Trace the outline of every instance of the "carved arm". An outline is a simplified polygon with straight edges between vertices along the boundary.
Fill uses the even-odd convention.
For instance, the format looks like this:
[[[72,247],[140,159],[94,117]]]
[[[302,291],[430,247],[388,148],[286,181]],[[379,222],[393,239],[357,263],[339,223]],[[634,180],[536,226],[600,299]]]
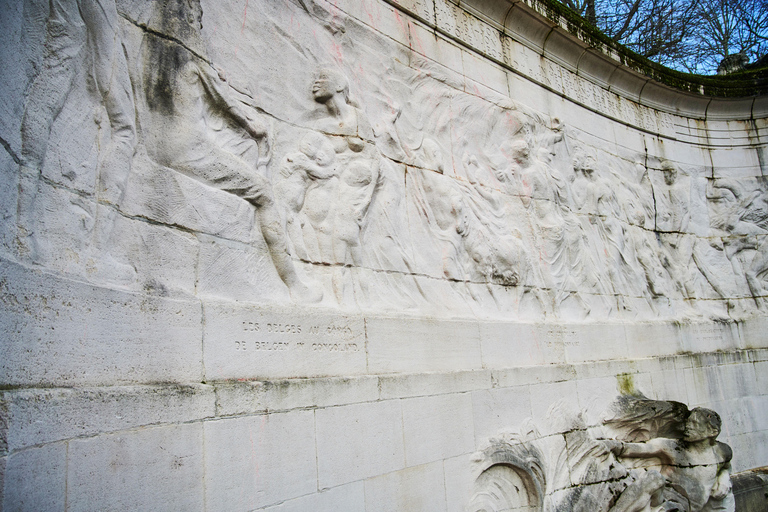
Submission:
[[[267,136],[268,129],[264,124],[259,121],[250,119],[245,112],[231,97],[219,77],[218,73],[214,73],[212,68],[197,66],[198,73],[204,88],[215,104],[225,112],[241,126],[255,139],[261,139]]]

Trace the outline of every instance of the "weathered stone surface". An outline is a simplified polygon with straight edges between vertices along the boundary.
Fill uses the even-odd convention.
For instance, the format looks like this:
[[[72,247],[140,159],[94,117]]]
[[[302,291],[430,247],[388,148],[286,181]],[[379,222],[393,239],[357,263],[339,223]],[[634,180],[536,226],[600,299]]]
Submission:
[[[405,468],[404,442],[401,403],[395,399],[382,402],[351,405],[316,411],[318,479],[319,488],[331,487]]]
[[[764,142],[768,132],[768,101],[759,96],[718,98],[675,90],[620,64],[627,54],[566,32],[571,23],[541,1],[427,0],[219,0],[26,0],[0,8],[0,353],[0,500],[3,510],[529,510],[592,510],[605,512],[674,504],[669,488],[684,489],[692,512],[711,507],[732,510],[725,473],[768,465],[768,316],[768,186]],[[709,452],[691,438],[696,406],[718,411],[723,423],[705,435]],[[658,495],[661,472],[674,484]]]
[[[205,466],[206,481],[205,490],[205,507],[209,509],[251,510],[316,491],[318,478],[315,450],[315,426],[314,413],[310,411],[296,411],[287,413],[245,417],[206,422],[204,426]]]
[[[200,484],[204,470],[202,426],[198,423],[147,428],[70,441],[68,450],[66,475],[67,489],[67,508],[73,510],[113,509],[150,510],[180,508],[187,510],[199,510],[203,508],[203,488]]]
[[[0,365],[3,385],[66,385],[119,384],[166,381],[188,383],[202,381],[202,318],[200,305],[198,301],[169,299],[157,296],[133,293],[77,282],[3,260],[0,264],[0,278],[4,306],[0,312],[0,316],[5,334],[0,350]]]

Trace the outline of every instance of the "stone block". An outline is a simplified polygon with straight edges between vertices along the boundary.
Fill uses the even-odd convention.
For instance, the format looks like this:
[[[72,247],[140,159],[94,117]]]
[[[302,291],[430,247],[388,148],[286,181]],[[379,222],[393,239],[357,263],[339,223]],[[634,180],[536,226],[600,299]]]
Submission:
[[[313,411],[294,411],[287,413],[278,413],[210,421],[204,423],[205,469],[206,480],[205,493],[206,510],[216,510],[249,511],[318,491],[317,462],[315,447],[314,416]]]
[[[316,410],[318,482],[319,488],[328,488],[401,469],[405,466],[405,459],[401,403],[396,400],[350,405]]]
[[[329,407],[354,403],[371,402],[379,399],[379,382],[376,376],[365,376],[363,377],[336,377],[305,379],[294,379],[271,381],[265,382],[263,386],[263,405],[270,411],[288,410],[311,407]]]
[[[532,416],[531,393],[529,386],[517,386],[477,391],[472,393],[472,403],[474,419],[475,446],[480,446],[491,438],[503,432],[515,431],[523,421]]]
[[[480,333],[484,367],[497,369],[513,367],[538,365],[548,362],[562,361],[562,350],[546,341],[546,327],[541,325],[522,323],[506,323],[485,321],[480,323]]]
[[[365,481],[365,512],[380,512],[398,510],[440,512],[446,510],[446,494],[443,467],[443,463],[441,461],[409,468],[369,479]]]
[[[474,453],[443,460],[446,497],[446,510],[449,512],[465,512],[470,498],[472,494],[472,486],[476,476],[473,472],[473,463]]]
[[[764,317],[753,317],[739,323],[740,338],[743,348],[768,348],[768,338],[765,333],[768,328],[768,319]]]
[[[378,377],[381,399],[401,398],[421,396],[427,396],[451,393],[458,393],[483,389],[489,389],[491,385],[491,375],[489,371],[465,371],[442,373],[430,373],[403,375],[383,375]]]
[[[2,509],[8,511],[66,511],[67,469],[67,443],[54,443],[43,446],[24,450],[10,454],[3,461],[5,465],[3,483]]]
[[[649,322],[645,323],[630,323],[625,326],[625,334],[627,341],[628,356],[633,359],[637,358],[652,357],[677,354],[683,351],[683,342],[684,336],[680,327],[674,324],[665,322]]]
[[[505,370],[498,370],[493,372],[493,379],[500,388],[524,385],[529,384],[537,384],[575,380],[577,377],[577,367],[573,365],[558,364],[560,365],[551,364],[541,366],[522,368],[516,368]]]
[[[595,361],[603,359],[627,359],[627,345],[623,324],[600,324],[588,324],[580,325],[578,330],[566,326],[560,331],[553,334],[553,338],[564,345],[566,361],[570,363],[589,361]]]
[[[67,468],[67,510],[129,510],[142,511],[165,510],[204,510],[203,428],[201,422],[148,428],[69,441]]]
[[[408,467],[424,464],[472,452],[475,446],[474,426],[472,396],[468,393],[462,393],[427,397],[414,398],[402,400],[405,458]]]
[[[27,447],[73,438],[90,436],[150,425],[189,422],[214,416],[214,392],[211,386],[197,384],[175,385],[118,386],[10,390],[2,393],[7,413],[6,420],[8,428],[8,449],[12,451]]]
[[[360,481],[325,490],[312,494],[290,500],[275,506],[262,509],[266,512],[304,512],[310,510],[314,512],[331,512],[361,510],[365,510],[365,502],[364,483]]]
[[[6,385],[113,385],[148,382],[198,382],[202,381],[201,310],[198,301],[170,299],[103,288],[58,277],[8,262],[0,262],[0,280],[3,284],[2,293],[6,306],[0,313],[0,323],[8,336],[0,347],[0,380]]]
[[[651,398],[659,400],[669,400],[682,402],[686,402],[688,398],[688,394],[686,380],[685,376],[682,372],[674,370],[665,370],[667,371],[654,372],[650,374],[652,385],[652,393]]]
[[[264,382],[260,381],[238,380],[231,380],[227,381],[220,381],[213,384],[215,391],[216,416],[221,417],[253,414],[257,412],[263,412],[267,409],[264,403]]]
[[[406,373],[469,370],[482,369],[478,323],[471,321],[454,321],[441,319],[393,318],[373,317],[366,319],[366,328],[368,340],[368,371],[372,373]]]
[[[315,309],[303,309],[292,306],[261,306],[254,304],[206,301],[203,308],[205,317],[204,338],[205,370],[207,380],[303,377],[338,375],[354,375],[364,373],[366,362],[366,334],[363,319],[358,316],[347,315]]]
[[[684,351],[696,353],[701,352],[712,352],[739,348],[740,342],[738,326],[736,323],[714,323],[716,322],[706,323],[701,323],[683,324],[681,328],[682,334],[682,347]]]

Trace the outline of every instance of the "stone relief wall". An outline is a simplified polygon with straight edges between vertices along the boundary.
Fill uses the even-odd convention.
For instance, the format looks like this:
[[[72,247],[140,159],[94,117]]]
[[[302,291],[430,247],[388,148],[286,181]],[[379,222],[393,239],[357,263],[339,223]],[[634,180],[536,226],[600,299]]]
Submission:
[[[688,318],[744,318],[764,310],[768,248],[768,183],[763,176],[745,177],[705,161],[587,141],[579,119],[530,109],[524,99],[484,89],[420,54],[414,25],[410,21],[410,48],[377,33],[333,4],[299,1],[278,6],[257,4],[258,16],[195,1],[103,2],[92,1],[56,3],[47,14],[42,2],[28,2],[24,15],[47,19],[45,34],[40,26],[29,28],[29,37],[46,50],[31,61],[38,70],[24,97],[5,100],[22,114],[18,133],[6,139],[21,168],[16,239],[5,247],[23,260],[100,283],[161,294],[191,294],[260,302],[310,303],[353,311],[411,311],[418,314],[483,318],[557,320]],[[480,82],[493,84],[493,78],[478,66]],[[383,7],[367,6],[373,24]],[[657,113],[667,126],[670,114]]]
[[[613,84],[601,83],[580,67],[586,57],[567,60],[536,53],[530,7],[534,1],[516,3],[505,34],[471,3],[444,0],[30,0],[6,3],[0,11],[0,321],[8,335],[0,345],[0,502],[8,509],[267,510],[733,510],[728,484],[731,448],[717,440],[720,429],[735,452],[736,471],[766,465],[766,361],[764,330],[768,286],[768,182],[763,174],[765,121],[755,98],[730,104],[712,97],[671,101],[650,81],[648,101]],[[631,374],[656,401],[633,395],[618,401],[599,422],[566,408],[560,398],[592,414],[617,395],[616,381]],[[609,72],[619,82],[627,70]]]

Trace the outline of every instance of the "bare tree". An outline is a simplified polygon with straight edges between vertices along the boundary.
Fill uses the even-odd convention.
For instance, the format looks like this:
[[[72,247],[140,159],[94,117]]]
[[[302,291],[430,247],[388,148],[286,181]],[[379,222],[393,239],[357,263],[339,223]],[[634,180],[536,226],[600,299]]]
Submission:
[[[710,72],[718,67],[719,63],[731,55],[743,54],[745,59],[755,60],[764,55],[768,46],[768,3],[764,0],[711,0],[702,4],[699,9],[696,37],[696,55],[688,66],[691,72]]]
[[[672,68],[693,73],[714,73],[719,63],[730,55],[742,53],[753,61],[768,52],[768,0],[561,0],[564,4],[577,12],[612,39],[626,46],[641,55]]]

